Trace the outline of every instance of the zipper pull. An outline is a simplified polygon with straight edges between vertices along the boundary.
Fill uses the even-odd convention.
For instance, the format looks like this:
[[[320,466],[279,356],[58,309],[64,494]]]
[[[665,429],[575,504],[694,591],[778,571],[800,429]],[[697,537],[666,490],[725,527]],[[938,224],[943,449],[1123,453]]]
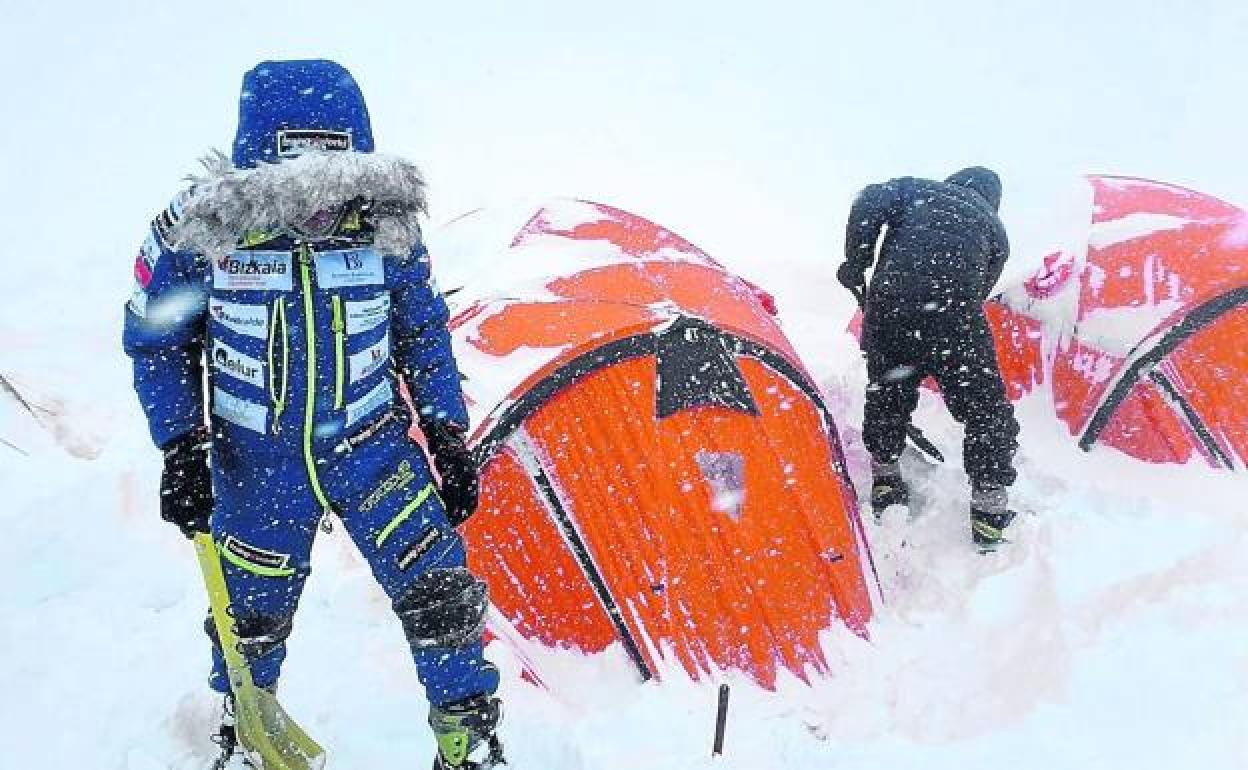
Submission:
[[[323,510],[320,522],[320,528],[324,533],[329,534],[333,533],[332,512],[328,510]]]

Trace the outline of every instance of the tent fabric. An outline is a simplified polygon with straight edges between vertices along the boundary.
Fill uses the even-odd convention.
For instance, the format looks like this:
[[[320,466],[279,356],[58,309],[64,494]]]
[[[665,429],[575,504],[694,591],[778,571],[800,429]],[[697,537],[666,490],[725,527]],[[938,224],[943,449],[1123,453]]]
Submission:
[[[1183,463],[1198,456],[1215,467],[1242,468],[1248,463],[1248,346],[1243,343],[1248,326],[1248,213],[1222,201],[1182,187],[1129,177],[1088,176],[1092,196],[1083,250],[1053,252],[1033,278],[1002,293],[990,307],[1002,370],[1015,397],[1044,382],[1051,388],[1056,413],[1084,449],[1104,444],[1146,461]]]
[[[595,654],[618,643],[642,679],[680,672],[697,679],[730,668],[771,687],[783,668],[802,678],[828,669],[818,637],[837,624],[865,637],[875,590],[867,578],[870,559],[835,426],[816,388],[770,312],[771,298],[672,232],[617,208],[581,201],[562,201],[542,207],[497,248],[477,247],[474,258],[508,275],[485,288],[478,271],[464,269],[450,296],[455,310],[451,325],[474,421],[473,447],[482,469],[482,503],[464,529],[473,567],[490,585],[498,637]],[[551,672],[532,671],[533,677],[555,687]]]

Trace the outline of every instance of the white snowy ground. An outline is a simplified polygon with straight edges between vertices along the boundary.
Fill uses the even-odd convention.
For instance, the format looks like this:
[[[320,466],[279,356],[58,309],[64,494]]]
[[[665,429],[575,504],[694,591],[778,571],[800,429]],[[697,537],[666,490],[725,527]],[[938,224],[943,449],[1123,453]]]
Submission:
[[[503,670],[507,713],[503,734],[515,770],[858,768],[1197,768],[1218,770],[1248,767],[1248,533],[1245,477],[1196,467],[1150,467],[1105,450],[1083,455],[1054,421],[1042,395],[1024,401],[1019,501],[1033,512],[1016,526],[1016,544],[1001,554],[980,557],[967,546],[964,479],[956,464],[910,467],[928,512],[915,523],[892,520],[870,531],[886,599],[872,627],[870,643],[834,629],[825,640],[835,672],[809,687],[792,678],[768,693],[735,676],[725,756],[709,759],[715,684],[692,684],[674,674],[661,684],[638,685],[619,651],[592,659],[548,653],[582,688],[554,695],[521,682],[510,650],[496,641],[489,652]],[[147,442],[116,341],[128,261],[119,255],[111,266],[85,269],[76,287],[83,304],[35,330],[28,321],[49,311],[37,293],[15,297],[0,320],[6,340],[0,367],[35,408],[32,416],[0,393],[0,439],[0,483],[0,766],[7,768],[199,769],[209,757],[216,704],[203,685],[207,659],[200,623],[205,603],[189,545],[156,514],[158,458]],[[422,698],[387,603],[343,534],[321,537],[283,680],[283,701],[330,751],[330,768],[426,767],[433,750]],[[780,272],[760,260],[735,266],[777,293],[786,327],[841,417],[855,480],[864,488],[864,457],[858,435],[863,370],[852,340],[841,332],[850,309],[826,266],[796,262]],[[951,456],[958,455],[958,433],[936,401],[924,400],[918,420]],[[123,273],[116,281],[93,280],[111,271]]]

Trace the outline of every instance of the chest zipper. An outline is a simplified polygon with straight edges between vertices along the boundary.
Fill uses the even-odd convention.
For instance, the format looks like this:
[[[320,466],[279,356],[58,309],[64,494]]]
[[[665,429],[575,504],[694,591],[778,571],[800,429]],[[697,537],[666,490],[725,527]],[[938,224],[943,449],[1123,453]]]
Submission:
[[[322,524],[334,510],[321,485],[313,452],[317,382],[317,356],[315,310],[311,272],[312,257],[310,247],[302,243],[296,249],[295,254],[299,265],[305,326],[306,377],[304,419],[303,448],[306,469],[312,490],[324,513]]]
[[[280,419],[286,408],[289,373],[289,341],[284,298],[280,297],[274,300],[271,311],[270,332],[267,349],[267,360],[269,375],[269,389],[273,406],[273,416],[272,431],[275,435],[280,433]],[[281,364],[277,366],[278,357],[275,349],[280,344],[280,352]]]
[[[331,327],[334,335],[335,355],[335,388],[334,409],[342,409],[344,402],[344,388],[345,368],[344,364],[345,352],[345,324],[342,301],[340,295],[332,295],[332,316]]]

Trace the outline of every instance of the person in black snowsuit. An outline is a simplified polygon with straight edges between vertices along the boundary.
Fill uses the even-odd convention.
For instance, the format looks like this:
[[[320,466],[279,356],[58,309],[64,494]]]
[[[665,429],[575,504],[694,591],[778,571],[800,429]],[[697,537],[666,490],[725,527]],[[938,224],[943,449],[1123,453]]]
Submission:
[[[847,227],[844,262],[836,277],[864,306],[862,342],[868,369],[863,438],[873,462],[872,506],[877,515],[891,504],[908,504],[909,490],[898,465],[921,381],[929,375],[937,381],[951,414],[965,426],[963,461],[972,485],[971,524],[973,540],[981,546],[996,546],[1014,515],[1007,508],[1007,489],[1017,478],[1012,463],[1019,427],[1006,394],[983,304],[1001,273],[1009,252],[1007,234],[997,212],[1001,196],[999,176],[984,167],[962,169],[943,182],[906,176],[866,187],[853,203]],[[867,292],[865,271],[875,264]]]

